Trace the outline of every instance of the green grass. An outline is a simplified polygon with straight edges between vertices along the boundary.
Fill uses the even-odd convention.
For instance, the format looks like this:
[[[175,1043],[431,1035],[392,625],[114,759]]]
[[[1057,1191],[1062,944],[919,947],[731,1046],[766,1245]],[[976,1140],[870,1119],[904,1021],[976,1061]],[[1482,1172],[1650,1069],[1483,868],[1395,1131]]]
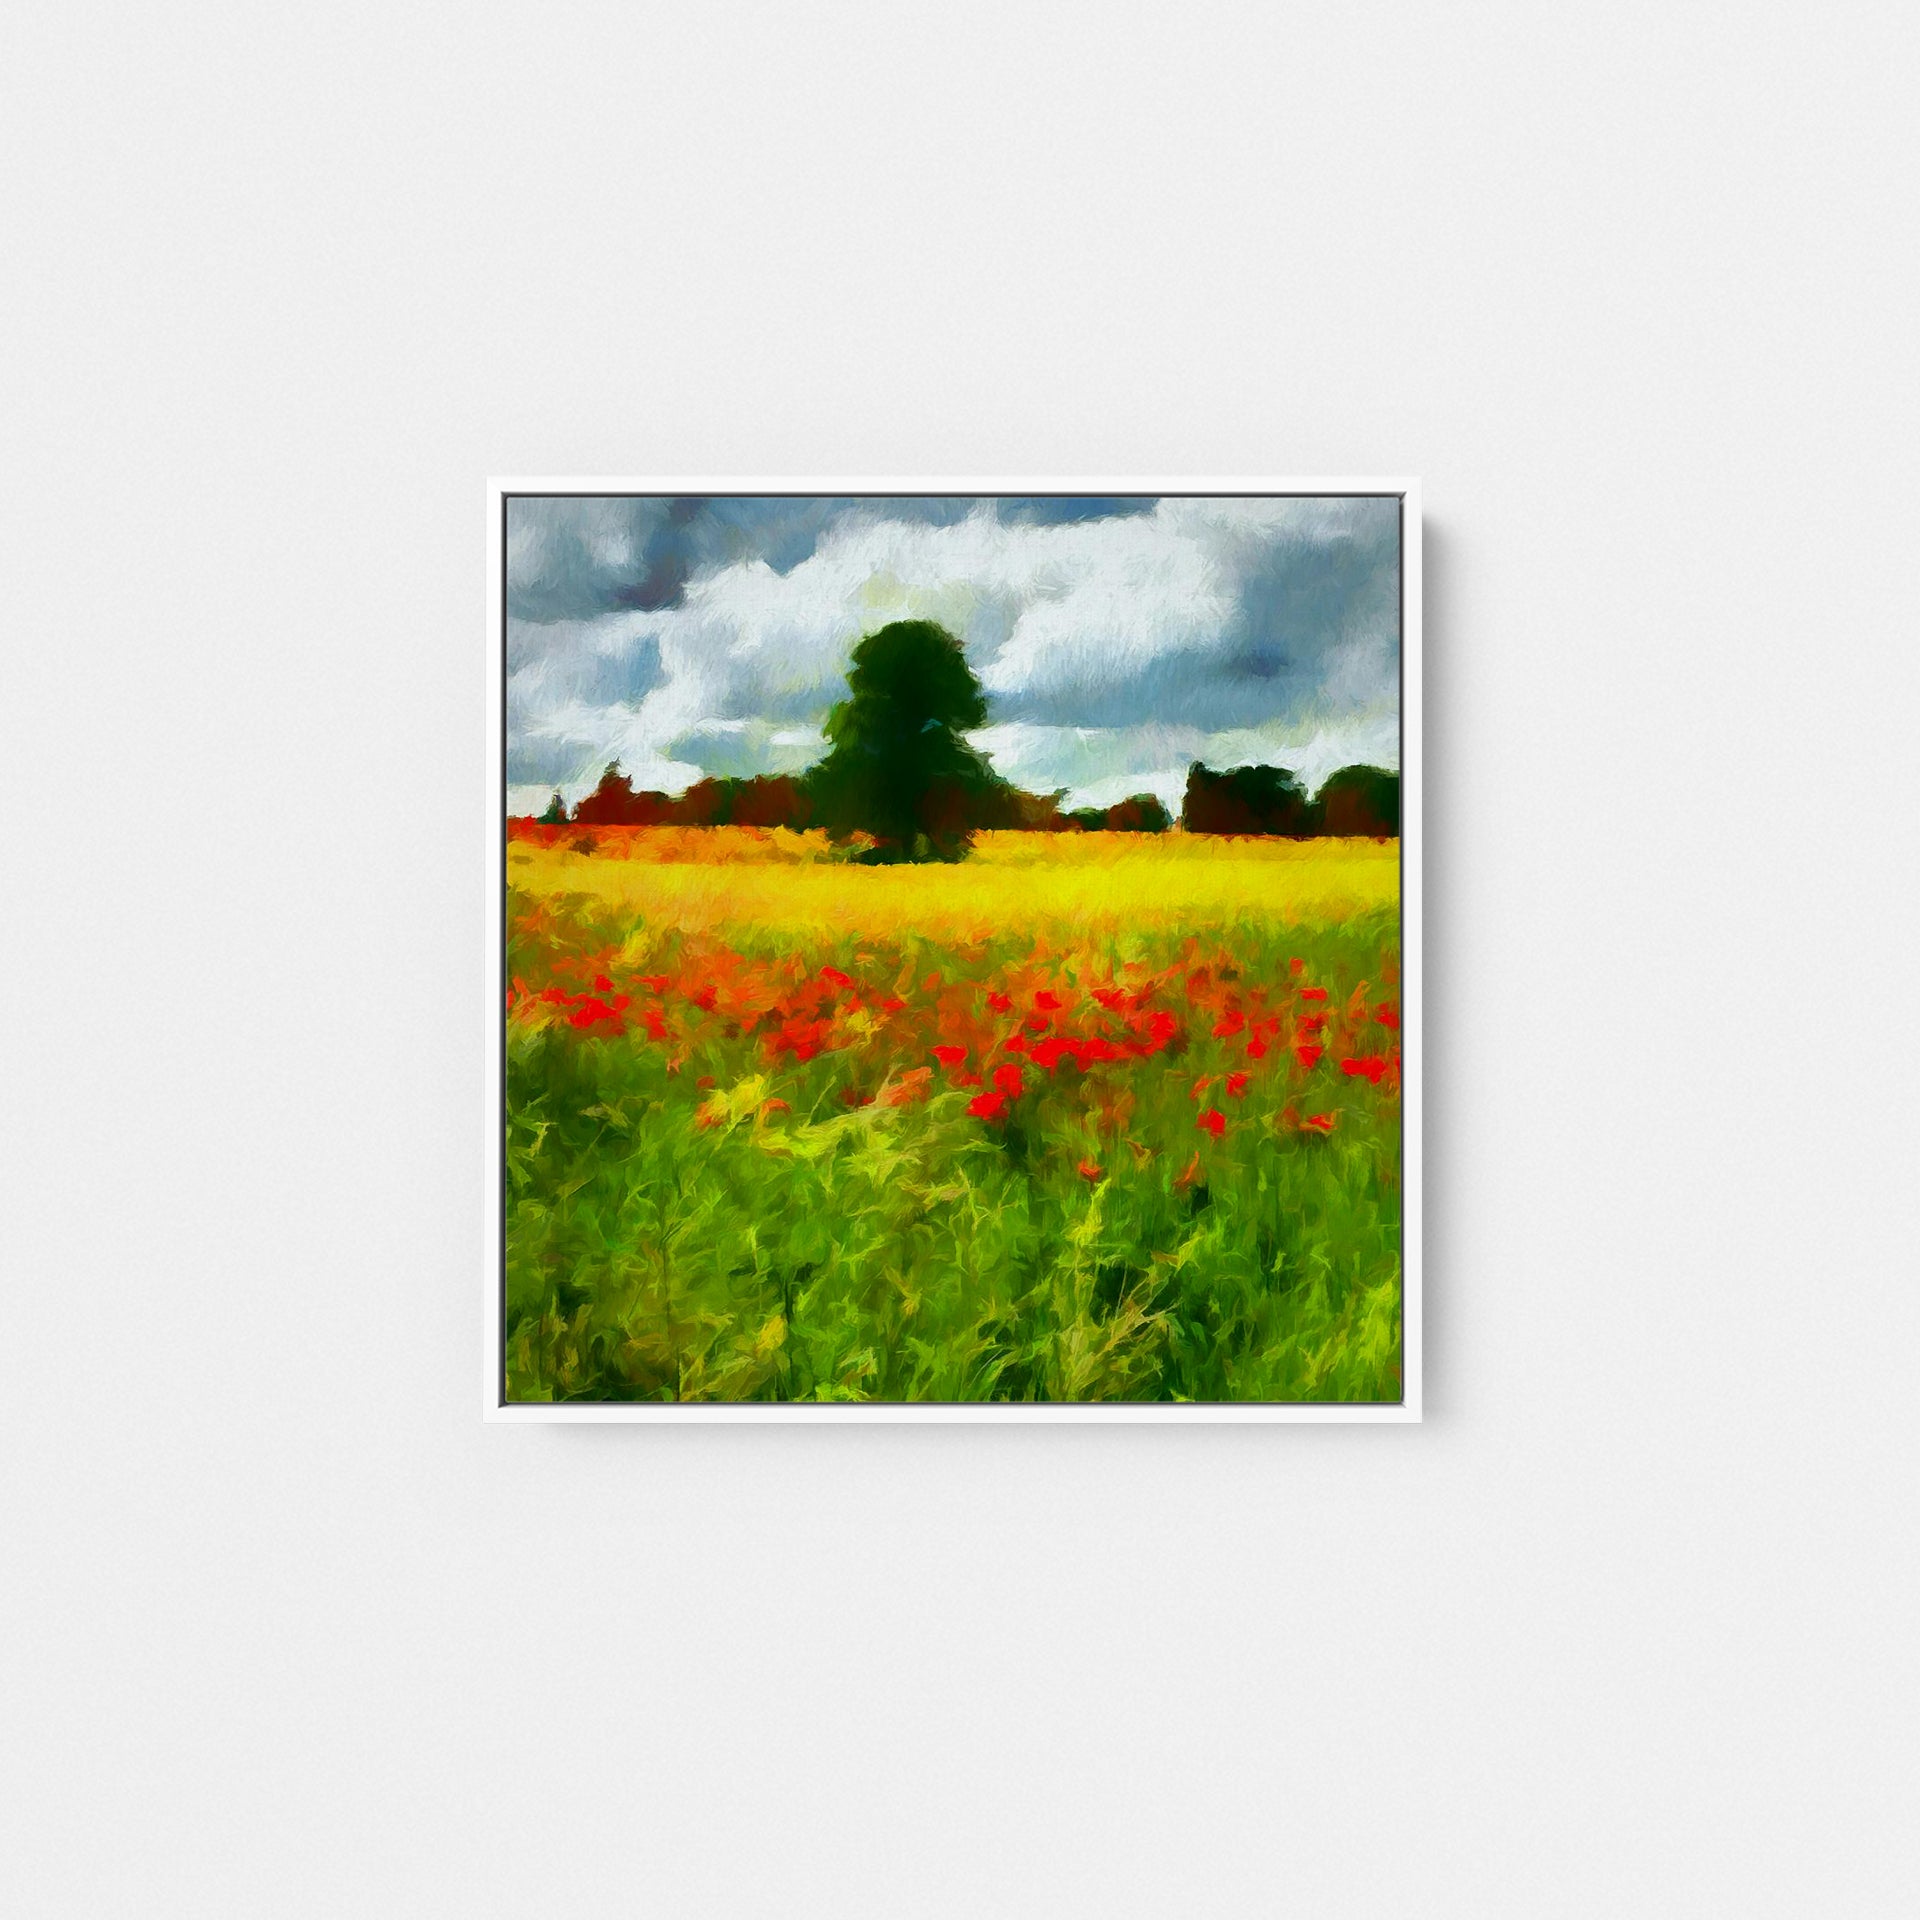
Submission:
[[[844,1107],[840,1091],[927,1061],[934,1004],[909,990],[907,1009],[863,1045],[770,1062],[762,1037],[713,1012],[679,1009],[675,1044],[508,1023],[506,1347],[508,1400],[976,1400],[1397,1401],[1401,1394],[1400,1118],[1397,1091],[1340,1073],[1336,1046],[1309,1072],[1285,1048],[1257,1065],[1243,1098],[1192,1097],[1195,1077],[1249,1066],[1243,1043],[1190,1018],[1181,1050],[1126,1064],[1027,1072],[1028,1089],[999,1124],[968,1116],[969,1091],[935,1077],[924,1105]],[[1219,989],[1282,992],[1296,958],[1338,1011],[1362,980],[1390,998],[1396,932],[1390,912],[1312,930],[1247,927],[1208,939]],[[937,968],[950,1001],[959,982],[998,983],[1030,962],[1032,939],[1011,937],[966,948],[850,941],[806,956],[867,981],[918,980]],[[509,969],[537,988],[558,956],[616,952],[632,928],[604,904],[575,899],[513,949]],[[1072,962],[1093,978],[1126,961],[1158,972],[1192,955],[1178,935],[1083,943]],[[697,1127],[702,1079],[741,1093],[726,1123]],[[648,945],[645,968],[663,974],[699,960],[670,936]],[[1287,1124],[1286,1108],[1336,1117],[1331,1138]],[[1230,1123],[1219,1141],[1196,1129],[1195,1113],[1216,1102]],[[756,1103],[774,1096],[792,1111],[761,1120]]]

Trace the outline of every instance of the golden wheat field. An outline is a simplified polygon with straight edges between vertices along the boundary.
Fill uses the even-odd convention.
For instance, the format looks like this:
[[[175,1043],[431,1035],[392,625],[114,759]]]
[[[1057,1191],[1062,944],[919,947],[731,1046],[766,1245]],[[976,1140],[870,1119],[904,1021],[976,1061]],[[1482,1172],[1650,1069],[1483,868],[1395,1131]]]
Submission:
[[[658,932],[706,933],[736,926],[808,936],[967,941],[1077,930],[1095,934],[1129,928],[1202,932],[1233,926],[1330,924],[1398,908],[1398,841],[1229,839],[1194,835],[983,833],[964,864],[870,867],[834,859],[823,834],[748,828],[602,828],[517,835],[508,852],[508,883],[528,896],[580,896]]]

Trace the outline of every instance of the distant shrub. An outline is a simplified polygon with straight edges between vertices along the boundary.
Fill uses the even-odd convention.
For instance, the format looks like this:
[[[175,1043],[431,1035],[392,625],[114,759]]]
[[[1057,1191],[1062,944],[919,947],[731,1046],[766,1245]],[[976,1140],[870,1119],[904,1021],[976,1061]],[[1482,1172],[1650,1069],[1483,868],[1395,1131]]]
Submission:
[[[1331,774],[1311,800],[1297,776],[1285,769],[1260,764],[1217,772],[1197,763],[1190,768],[1181,819],[1189,832],[1231,835],[1274,835],[1288,837],[1397,837],[1399,830],[1399,774],[1375,767],[1354,765]]]
[[[669,803],[667,824],[694,827],[746,826],[804,831],[813,821],[812,797],[803,781],[789,776],[764,775],[743,778],[711,777],[695,782],[680,798]]]
[[[599,826],[634,826],[666,824],[673,804],[665,793],[652,791],[636,793],[631,782],[614,763],[607,767],[594,791],[579,802],[571,814],[575,824]]]
[[[1151,792],[1128,797],[1107,809],[1104,824],[1109,831],[1164,833],[1172,825],[1172,818],[1164,804]]]
[[[1315,803],[1320,816],[1320,831],[1331,836],[1395,837],[1400,831],[1400,775],[1373,766],[1355,765],[1337,771],[1322,785]]]
[[[1318,829],[1314,807],[1298,778],[1286,769],[1261,764],[1216,772],[1196,762],[1189,769],[1182,811],[1182,824],[1188,831],[1215,834],[1309,837]]]

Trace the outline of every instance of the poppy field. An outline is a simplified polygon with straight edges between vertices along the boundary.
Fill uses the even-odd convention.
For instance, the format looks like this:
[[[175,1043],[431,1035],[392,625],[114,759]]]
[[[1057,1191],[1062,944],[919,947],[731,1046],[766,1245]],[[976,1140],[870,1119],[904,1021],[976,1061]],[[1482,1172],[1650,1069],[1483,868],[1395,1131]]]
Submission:
[[[507,1400],[1118,1400],[1392,1402],[1401,1399],[1401,1086],[1397,842],[1243,840],[1187,835],[986,833],[964,863],[887,868],[849,864],[818,836],[747,828],[549,829],[516,823],[507,850],[505,1389]]]

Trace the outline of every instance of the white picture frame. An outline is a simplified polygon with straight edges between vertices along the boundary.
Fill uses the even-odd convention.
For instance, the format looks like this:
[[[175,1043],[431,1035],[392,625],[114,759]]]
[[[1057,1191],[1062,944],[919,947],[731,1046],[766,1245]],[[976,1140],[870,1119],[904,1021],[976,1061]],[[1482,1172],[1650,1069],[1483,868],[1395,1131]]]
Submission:
[[[1197,476],[1064,477],[1010,476],[782,477],[732,476],[495,477],[486,486],[488,738],[485,755],[483,866],[489,932],[483,1147],[488,1230],[481,1277],[483,1417],[502,1423],[923,1422],[1418,1423],[1423,1417],[1422,1101],[1423,1088],[1422,831],[1422,636],[1421,503],[1419,481],[1406,477]],[[504,1170],[506,735],[505,731],[506,503],[514,495],[755,496],[759,495],[904,496],[1394,496],[1401,502],[1401,966],[1403,1398],[1395,1403],[1159,1402],[674,1402],[509,1403],[505,1397],[505,1203]]]

